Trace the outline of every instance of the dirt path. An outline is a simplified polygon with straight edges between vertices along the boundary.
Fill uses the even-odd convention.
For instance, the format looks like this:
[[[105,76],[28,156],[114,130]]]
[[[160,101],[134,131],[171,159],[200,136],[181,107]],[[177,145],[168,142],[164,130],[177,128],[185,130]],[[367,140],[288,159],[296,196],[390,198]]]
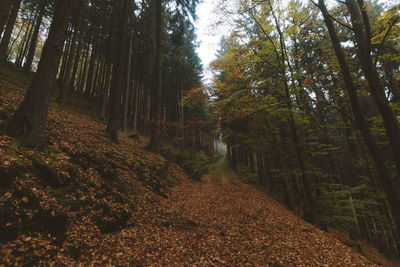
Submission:
[[[237,266],[241,265],[258,266],[299,266],[303,265],[312,266],[374,266],[372,263],[326,233],[301,220],[274,200],[256,189],[240,183],[234,185],[226,182],[218,184],[209,182],[209,177],[205,181],[199,182],[187,181],[175,188],[169,199],[162,199],[150,210],[138,212],[146,215],[138,219],[134,228],[124,230],[118,239],[114,237],[105,243],[122,241],[126,243],[124,251],[117,251],[125,260],[146,265],[157,263],[169,265],[200,265]],[[121,247],[112,245],[108,247]]]

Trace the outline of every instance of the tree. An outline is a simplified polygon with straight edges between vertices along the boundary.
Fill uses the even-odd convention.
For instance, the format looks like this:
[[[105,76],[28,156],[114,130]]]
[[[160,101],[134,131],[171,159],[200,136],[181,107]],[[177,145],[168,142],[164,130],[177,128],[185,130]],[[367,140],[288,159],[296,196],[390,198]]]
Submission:
[[[4,29],[5,24],[6,25],[10,10],[11,6],[13,2],[13,0],[1,0],[0,3],[0,36]]]
[[[47,0],[43,0],[39,2],[39,6],[37,18],[34,25],[34,28],[27,56],[25,63],[23,67],[24,67],[25,72],[29,72],[31,70],[31,66],[33,61],[36,49],[37,41],[37,40],[39,33],[40,28],[47,4]]]
[[[395,222],[397,226],[397,232],[400,233],[400,199],[386,167],[382,156],[372,136],[363,116],[358,102],[358,98],[355,86],[352,79],[351,74],[344,55],[331,18],[330,14],[329,14],[325,5],[324,0],[319,0],[318,5],[324,17],[335,53],[340,65],[343,77],[349,97],[353,112],[356,119],[356,123],[363,137],[365,144],[368,149],[377,169],[378,175],[383,186],[389,201]]]
[[[375,106],[364,71],[355,59],[358,55],[358,45],[341,45],[341,43],[350,44],[354,39],[353,28],[347,24],[352,19],[347,7],[340,4],[334,6],[322,16],[319,9],[311,3],[306,5],[300,1],[280,2],[266,1],[240,1],[236,7],[234,31],[223,40],[220,53],[213,65],[215,76],[212,88],[212,111],[228,149],[227,157],[231,165],[246,180],[255,181],[254,175],[258,176],[258,184],[294,211],[304,216],[309,202],[305,196],[307,186],[315,213],[314,222],[326,230],[331,227],[348,232],[353,239],[364,239],[392,255],[398,255],[398,201],[399,196],[394,153],[391,157],[391,147],[379,109]],[[386,10],[375,3],[368,3],[368,13],[373,33],[373,55],[377,63],[376,67],[388,98],[396,94],[395,82],[398,71],[398,59],[395,55],[398,49],[395,7]],[[308,178],[308,185],[304,183],[303,174]],[[380,55],[379,51],[385,51],[385,56]],[[303,163],[304,169],[302,170],[299,158]],[[397,110],[397,105],[393,104],[392,108]]]
[[[118,142],[118,131],[120,127],[121,118],[121,99],[123,83],[124,71],[123,72],[125,54],[127,54],[126,43],[126,30],[128,25],[129,7],[129,0],[121,0],[116,7],[122,15],[118,22],[117,41],[117,47],[114,66],[113,72],[112,83],[112,94],[110,111],[110,115],[107,127],[107,132],[111,135],[111,139],[115,142]]]
[[[8,19],[6,27],[2,38],[0,44],[0,66],[4,64],[6,62],[7,58],[7,52],[12,32],[17,16],[19,8],[20,8],[21,0],[14,0],[13,3],[9,18]]]
[[[51,102],[58,68],[62,52],[63,43],[64,44],[69,17],[74,0],[59,0],[56,5],[52,21],[47,39],[43,49],[41,59],[39,63],[37,71],[22,103],[13,116],[10,122],[9,127],[10,133],[14,136],[18,138],[27,145],[34,148],[42,148],[46,145],[45,130],[46,120],[49,106]]]
[[[162,0],[154,0],[155,17],[154,30],[154,54],[155,58],[154,71],[154,85],[153,94],[154,98],[152,110],[153,112],[153,116],[151,136],[150,142],[148,146],[149,150],[154,151],[159,151],[160,147],[160,126],[162,103],[161,105],[162,91],[162,53],[161,49],[162,37]]]

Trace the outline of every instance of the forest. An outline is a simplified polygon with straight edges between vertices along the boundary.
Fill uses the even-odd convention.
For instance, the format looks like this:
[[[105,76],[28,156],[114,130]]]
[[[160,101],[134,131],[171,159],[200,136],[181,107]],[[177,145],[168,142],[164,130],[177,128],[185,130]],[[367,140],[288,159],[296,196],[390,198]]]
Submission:
[[[0,0],[0,264],[13,265],[147,265],[264,266],[373,265],[396,266],[400,259],[400,6],[396,1],[363,0],[218,0],[212,13],[216,21],[213,29],[223,27],[224,33],[214,60],[205,67],[197,51],[200,41],[196,33],[197,10],[204,0]],[[212,73],[210,82],[203,76]]]

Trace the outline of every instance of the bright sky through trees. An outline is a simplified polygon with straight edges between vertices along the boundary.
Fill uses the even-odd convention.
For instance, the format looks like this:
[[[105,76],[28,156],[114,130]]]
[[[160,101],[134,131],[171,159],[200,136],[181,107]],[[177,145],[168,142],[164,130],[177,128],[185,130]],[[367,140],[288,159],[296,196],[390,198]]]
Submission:
[[[197,14],[198,18],[195,24],[197,36],[200,45],[197,49],[198,54],[202,61],[204,69],[204,75],[207,80],[211,78],[211,74],[208,69],[208,65],[216,58],[216,54],[219,48],[219,43],[223,34],[228,35],[229,30],[225,29],[226,25],[221,27],[221,21],[218,22],[218,15],[214,13],[219,2],[215,0],[204,0],[197,8]],[[386,6],[393,6],[398,0],[382,0],[378,2],[382,2],[388,5]],[[303,1],[307,3],[307,0]],[[329,1],[326,2],[329,4]]]
[[[213,27],[215,23],[215,14],[213,14],[214,9],[216,5],[216,1],[210,0],[204,0],[197,8],[197,13],[198,19],[195,24],[197,32],[197,36],[200,43],[200,45],[197,50],[198,54],[202,61],[203,66],[205,70],[205,78],[210,78],[210,74],[208,74],[207,69],[210,62],[216,58],[216,53],[219,47],[218,45],[223,33],[222,31],[216,29],[216,27]]]

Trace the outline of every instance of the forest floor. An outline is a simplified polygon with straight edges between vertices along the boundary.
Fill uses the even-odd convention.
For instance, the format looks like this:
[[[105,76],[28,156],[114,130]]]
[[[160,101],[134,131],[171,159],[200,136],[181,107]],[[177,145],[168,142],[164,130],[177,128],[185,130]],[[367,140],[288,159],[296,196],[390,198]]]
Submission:
[[[5,133],[5,123],[22,100],[29,79],[17,71],[7,69],[0,76],[0,265],[98,265],[162,265],[233,266],[247,265],[253,266],[374,266],[375,264],[327,233],[305,222],[265,193],[251,186],[242,183],[231,173],[225,171],[219,167],[200,181],[189,179],[179,167],[160,156],[143,150],[143,144],[138,144],[121,132],[121,144],[113,144],[104,133],[105,125],[88,114],[69,106],[51,105],[46,132],[49,137],[49,148],[43,152],[33,151],[24,147]]]

